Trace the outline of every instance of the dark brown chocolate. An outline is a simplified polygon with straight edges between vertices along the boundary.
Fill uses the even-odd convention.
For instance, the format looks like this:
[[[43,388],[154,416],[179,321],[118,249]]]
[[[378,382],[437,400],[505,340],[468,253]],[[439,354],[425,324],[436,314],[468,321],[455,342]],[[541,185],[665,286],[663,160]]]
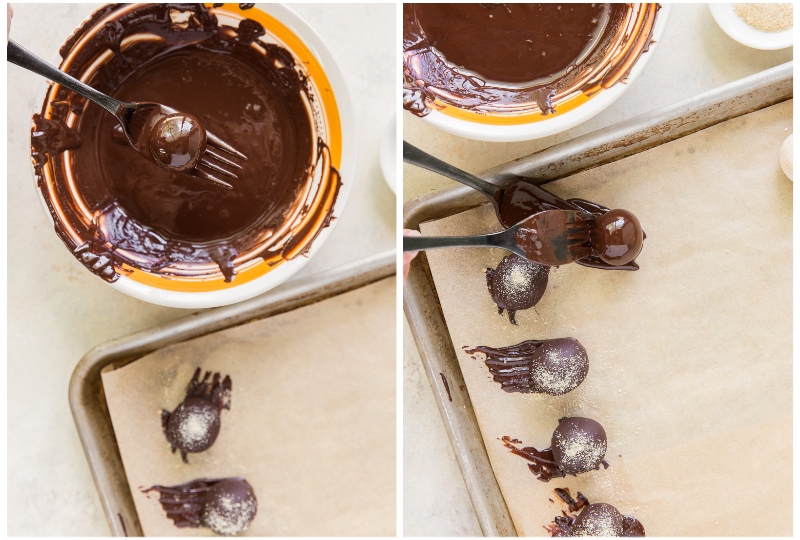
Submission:
[[[572,498],[568,488],[558,488],[554,491],[567,506],[570,513],[564,511],[562,516],[556,516],[551,524],[543,526],[545,530],[553,537],[600,536],[645,537],[645,531],[641,522],[632,516],[620,514],[616,508],[606,503],[599,503],[591,504],[582,493],[578,492],[576,500]],[[579,510],[580,514],[576,515]]]
[[[630,263],[640,253],[643,243],[643,232],[637,217],[629,211],[621,209],[614,209],[595,219],[593,228],[591,232],[591,244],[598,257],[608,264],[619,266]]]
[[[464,349],[468,354],[483,353],[485,357],[485,362],[495,382],[500,383],[502,389],[508,392],[534,393],[543,393],[555,396],[565,394],[577,388],[583,381],[588,373],[589,361],[585,348],[575,338],[558,338],[550,340],[529,340],[513,346],[494,348],[486,346],[478,346]]]
[[[499,220],[504,227],[508,228],[519,223],[537,212],[556,209],[576,210],[585,214],[596,223],[598,219],[610,212],[609,208],[587,200],[574,198],[566,200],[560,198],[540,187],[529,182],[523,178],[509,184],[502,190],[500,201]],[[624,263],[617,260],[612,264],[602,259],[591,241],[592,251],[590,255],[579,260],[575,263],[589,267],[608,270],[638,270],[638,264],[632,259]],[[638,249],[641,250],[641,243],[647,237],[638,225],[641,236],[641,241]],[[613,212],[625,212],[625,216],[630,216],[638,222],[633,214],[624,210],[616,210]],[[628,253],[632,254],[636,247],[632,245]],[[601,239],[600,246],[604,245]]]
[[[204,152],[207,141],[205,131],[194,116],[184,113],[174,113],[161,118],[155,125],[148,137],[148,144],[153,158],[161,164],[166,170],[175,171],[187,171],[192,169],[196,166]]]
[[[185,398],[172,413],[162,409],[162,427],[173,453],[178,449],[184,462],[188,463],[187,454],[201,452],[208,449],[215,441],[221,429],[221,409],[230,409],[232,388],[232,382],[229,376],[222,379],[220,373],[206,372],[200,380],[201,369],[197,368],[187,388]]]
[[[589,96],[600,89],[609,87],[625,77],[636,59],[648,48],[657,6],[647,7],[641,24],[635,26],[646,34],[639,40],[624,35],[633,10],[630,4],[415,4],[405,3],[403,12],[404,87],[404,107],[422,117],[433,108],[442,107],[436,101],[473,111],[509,113],[537,110],[544,115],[554,113],[557,101],[580,90]],[[615,50],[618,62],[610,62]]]
[[[160,494],[159,501],[168,518],[179,528],[190,527],[194,528],[207,527],[219,535],[230,536],[246,531],[257,513],[257,500],[253,489],[244,478],[224,478],[222,479],[199,479],[176,486],[154,486],[141,490],[145,493],[155,491]]]
[[[119,100],[162,103],[197,119],[198,123],[248,156],[230,190],[183,174],[166,171],[140,154],[116,134],[118,121],[100,107],[59,86],[54,95],[48,95],[41,115],[35,115],[31,141],[36,174],[59,237],[86,267],[109,282],[133,268],[188,278],[199,276],[235,278],[234,262],[264,260],[273,266],[303,253],[328,223],[341,182],[337,171],[331,166],[329,149],[317,135],[310,104],[315,102],[304,71],[287,49],[257,39],[265,30],[256,20],[244,19],[235,27],[223,26],[204,4],[147,4],[132,6],[117,4],[99,9],[62,47],[61,56],[70,61],[61,67],[77,78],[98,56],[112,52],[86,82]],[[179,163],[196,153],[197,142],[192,130],[186,150],[176,147],[154,148],[162,163]],[[320,180],[313,205],[305,199],[311,177]],[[107,15],[113,17],[97,34],[90,34],[90,26]],[[45,185],[44,175],[52,179],[53,191]],[[74,199],[71,186],[80,194],[80,202]],[[148,39],[132,39],[146,33]]]
[[[545,292],[548,280],[549,267],[539,265],[515,254],[511,254],[503,258],[495,269],[487,268],[486,273],[487,286],[492,299],[498,307],[498,313],[502,315],[503,311],[507,309],[509,319],[512,324],[517,324],[515,317],[516,311],[530,308],[536,305]]]
[[[603,427],[596,420],[580,417],[567,417],[559,420],[559,424],[552,435],[551,446],[555,460],[565,473],[575,475],[593,470],[599,469],[601,464],[605,463],[603,459],[607,449],[607,436]]]
[[[505,436],[500,439],[511,452],[530,461],[528,465],[530,471],[540,480],[545,482],[568,475],[576,476],[581,473],[599,469],[601,465],[606,469],[610,465],[603,459],[607,448],[607,441],[605,432],[600,424],[590,419],[575,417],[559,419],[559,425],[554,432],[551,441],[551,447],[541,450],[531,447],[518,447],[521,441]]]

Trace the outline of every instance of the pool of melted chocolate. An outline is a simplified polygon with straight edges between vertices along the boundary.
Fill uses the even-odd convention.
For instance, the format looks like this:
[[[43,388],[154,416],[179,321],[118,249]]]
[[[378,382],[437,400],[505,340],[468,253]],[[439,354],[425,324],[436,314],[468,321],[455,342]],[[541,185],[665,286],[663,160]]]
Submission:
[[[404,4],[404,9],[412,10],[419,26],[431,45],[451,63],[473,72],[487,80],[516,83],[529,82],[563,75],[567,68],[577,63],[599,38],[608,22],[611,6],[606,4],[426,4]]]
[[[123,264],[148,271],[187,276],[206,275],[217,266],[228,282],[234,278],[237,259],[289,257],[296,255],[298,243],[306,248],[330,219],[333,203],[321,208],[306,203],[312,174],[322,174],[321,192],[334,201],[340,185],[338,173],[325,158],[328,149],[316,131],[307,76],[287,49],[258,40],[266,31],[256,20],[242,19],[237,28],[219,24],[216,16],[201,4],[151,4],[132,9],[109,6],[97,11],[93,21],[119,10],[115,21],[107,23],[88,41],[75,45],[92,20],[62,47],[62,57],[73,56],[65,69],[75,77],[105,53],[102,65],[87,78],[89,85],[122,101],[160,103],[197,118],[204,129],[218,136],[247,156],[229,190],[179,172],[166,171],[140,154],[126,142],[114,117],[100,107],[62,88],[51,100],[51,118],[36,114],[32,136],[33,155],[42,187],[42,167],[49,161],[57,196],[47,201],[61,238],[88,268],[110,282],[117,279]],[[322,226],[310,231],[308,224],[321,221],[301,219],[309,212],[321,213]],[[71,150],[71,158],[52,159],[65,150]]]
[[[432,110],[450,106],[481,113],[511,114],[537,112],[543,115],[554,114],[558,103],[579,92],[589,96],[624,79],[636,61],[649,48],[658,4],[486,4],[423,4],[405,3],[403,10],[403,60],[404,82],[403,107],[418,116],[425,116]]]

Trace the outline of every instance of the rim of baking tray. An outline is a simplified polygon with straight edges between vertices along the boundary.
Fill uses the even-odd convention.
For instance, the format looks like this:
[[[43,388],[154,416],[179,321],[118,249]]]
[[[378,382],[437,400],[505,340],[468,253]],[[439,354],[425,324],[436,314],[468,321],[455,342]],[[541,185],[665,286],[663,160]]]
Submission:
[[[595,94],[587,100],[568,111],[554,114],[531,123],[511,125],[497,125],[489,123],[469,121],[434,110],[421,119],[439,129],[465,138],[493,142],[516,142],[536,139],[556,134],[576,126],[595,116],[616,101],[642,72],[654,53],[664,33],[672,6],[662,3],[656,14],[650,46],[646,52],[640,56],[632,67],[624,82],[616,84]]]
[[[780,32],[763,32],[747,24],[734,12],[732,3],[708,3],[709,8],[714,19],[720,28],[730,37],[741,44],[753,48],[763,50],[777,50],[793,46],[793,28]]]
[[[177,282],[184,289],[194,288],[191,281],[178,281],[165,276],[140,271],[146,278],[147,284],[124,275],[109,285],[130,296],[147,302],[170,307],[187,308],[209,308],[237,303],[263,293],[283,283],[300,270],[322,247],[338,222],[349,197],[355,177],[357,138],[352,102],[345,80],[333,56],[320,36],[300,16],[284,5],[259,3],[245,12],[238,8],[238,4],[227,4],[214,10],[218,15],[222,9],[229,16],[254,18],[265,26],[270,37],[285,45],[296,57],[309,54],[308,60],[316,63],[327,85],[314,81],[326,124],[329,128],[338,121],[341,134],[331,133],[328,139],[333,143],[338,138],[341,145],[340,159],[336,157],[332,143],[333,164],[340,174],[342,184],[332,211],[333,218],[319,233],[305,253],[271,268],[263,269],[263,273],[253,278],[225,283],[222,278],[205,281],[202,287],[208,288],[210,282],[219,287],[214,290],[174,290]],[[34,112],[39,114],[49,83],[43,80],[34,105]],[[52,225],[53,221],[41,190],[36,186],[40,201]],[[258,269],[267,263],[263,261],[249,266],[247,270]],[[330,86],[330,98],[325,96],[325,86]],[[61,64],[61,58],[56,56],[54,65]]]

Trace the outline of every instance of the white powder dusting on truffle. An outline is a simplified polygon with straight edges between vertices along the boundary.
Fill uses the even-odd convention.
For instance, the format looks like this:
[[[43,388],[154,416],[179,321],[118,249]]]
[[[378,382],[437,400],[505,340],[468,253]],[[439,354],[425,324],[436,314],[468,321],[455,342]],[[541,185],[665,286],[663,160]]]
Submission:
[[[587,471],[593,469],[603,458],[607,449],[607,442],[596,440],[591,434],[577,427],[572,430],[569,437],[564,437],[560,431],[554,432],[554,442],[558,447],[562,454],[561,460],[562,468],[580,471]]]
[[[573,355],[554,349],[545,350],[543,361],[535,362],[532,367],[532,380],[541,390],[551,395],[562,395],[576,388],[583,380],[588,359],[578,351],[573,351]]]
[[[622,533],[621,518],[620,514],[610,505],[603,505],[594,509],[591,515],[591,519],[585,519],[581,522],[580,526],[573,529],[573,534],[576,536],[617,537]]]
[[[207,505],[204,511],[203,518],[205,524],[214,531],[219,534],[229,536],[242,532],[248,528],[256,509],[256,502],[251,498],[241,501],[237,501],[235,495],[231,494],[224,494],[216,501],[215,505]]]
[[[179,430],[181,440],[189,446],[198,444],[207,440],[210,434],[210,428],[212,424],[218,416],[212,409],[205,409],[201,411],[194,409],[180,425]]]

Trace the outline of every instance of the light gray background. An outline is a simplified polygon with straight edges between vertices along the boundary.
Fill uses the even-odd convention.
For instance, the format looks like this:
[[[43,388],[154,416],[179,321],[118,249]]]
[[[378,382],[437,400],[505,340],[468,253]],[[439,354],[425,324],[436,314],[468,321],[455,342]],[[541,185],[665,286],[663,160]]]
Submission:
[[[7,63],[8,85],[8,490],[8,535],[109,535],[109,531],[68,406],[67,395],[68,382],[75,365],[88,350],[100,343],[189,314],[190,311],[155,306],[124,296],[84,269],[54,234],[34,189],[30,164],[30,121],[36,95],[44,79]],[[344,215],[323,248],[294,279],[318,273],[395,247],[395,198],[383,180],[378,163],[379,140],[394,112],[396,89],[396,5],[318,5],[306,4],[290,6],[320,34],[337,60],[353,99],[359,139],[356,180]],[[16,4],[10,37],[48,61],[55,60],[59,46],[98,4]]]

